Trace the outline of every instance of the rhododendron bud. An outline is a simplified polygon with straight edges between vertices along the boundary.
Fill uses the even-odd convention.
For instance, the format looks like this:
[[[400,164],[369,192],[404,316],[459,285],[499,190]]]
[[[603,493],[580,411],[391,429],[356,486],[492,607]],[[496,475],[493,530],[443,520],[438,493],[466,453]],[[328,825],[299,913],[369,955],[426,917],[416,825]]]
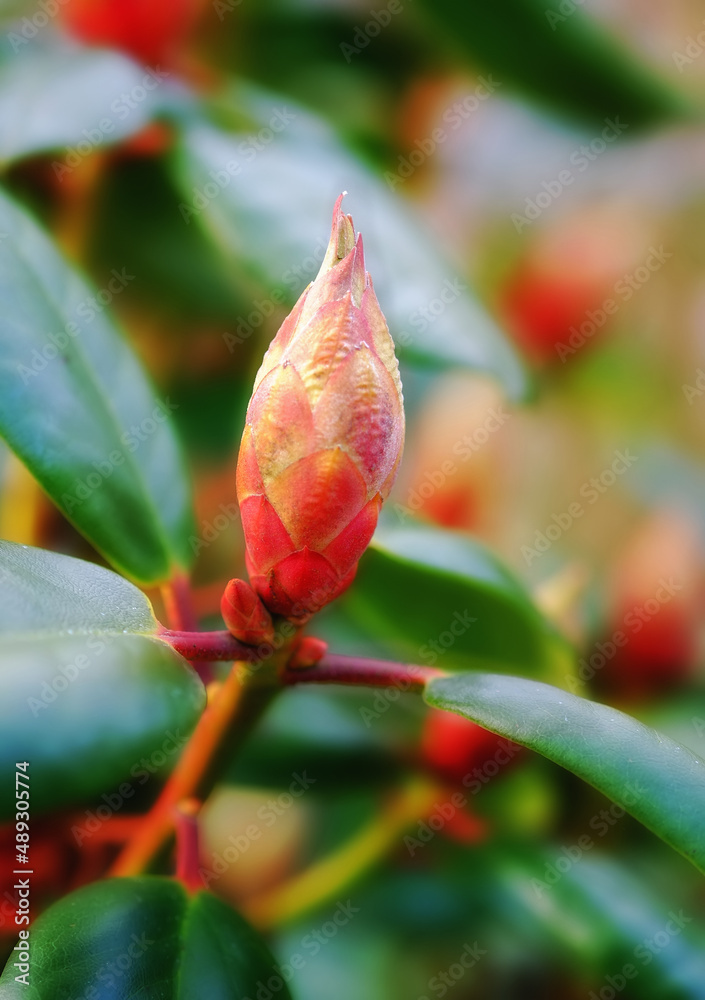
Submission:
[[[253,645],[271,641],[275,635],[271,616],[249,584],[242,580],[234,579],[227,584],[221,600],[221,613],[229,631],[242,642]]]
[[[374,532],[381,504],[391,489],[401,457],[404,434],[402,391],[393,343],[365,267],[361,235],[356,238],[351,217],[341,213],[342,195],[335,204],[330,242],[318,276],[303,293],[269,347],[255,381],[239,455],[237,485],[251,584],[269,610],[300,623],[340,594],[354,579],[358,561]]]

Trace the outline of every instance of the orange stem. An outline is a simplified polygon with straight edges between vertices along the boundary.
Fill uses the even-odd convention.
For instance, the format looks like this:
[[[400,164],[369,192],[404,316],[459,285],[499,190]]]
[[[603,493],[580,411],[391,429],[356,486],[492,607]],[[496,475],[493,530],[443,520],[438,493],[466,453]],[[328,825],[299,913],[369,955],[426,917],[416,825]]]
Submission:
[[[209,690],[209,702],[179,760],[155,804],[134,837],[129,842],[113,864],[110,873],[115,876],[129,876],[141,873],[168,840],[174,826],[174,811],[182,800],[196,795],[206,774],[215,752],[234,718],[242,698],[243,688],[240,664],[235,664],[225,681],[215,692]]]

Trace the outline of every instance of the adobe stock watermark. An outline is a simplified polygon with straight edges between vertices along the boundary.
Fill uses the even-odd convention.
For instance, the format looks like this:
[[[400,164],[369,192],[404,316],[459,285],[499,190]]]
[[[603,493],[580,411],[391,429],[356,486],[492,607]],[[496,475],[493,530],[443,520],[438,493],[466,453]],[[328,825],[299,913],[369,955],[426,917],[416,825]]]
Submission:
[[[81,506],[113,475],[114,471],[125,463],[128,454],[132,454],[157,431],[160,425],[168,421],[172,413],[179,408],[179,404],[172,402],[169,396],[164,400],[159,400],[149,415],[141,420],[139,424],[134,424],[120,436],[121,449],[114,449],[102,459],[91,463],[94,471],[87,473],[84,478],[75,479],[71,492],[64,492],[60,499],[62,506],[69,515],[76,508]]]
[[[477,622],[477,618],[470,615],[466,608],[463,612],[455,611],[448,623],[448,628],[440,633],[436,639],[428,639],[426,644],[419,648],[419,657],[426,662],[429,666],[435,664],[440,656],[453,646],[458,638],[465,634],[472,625]]]
[[[633,950],[633,955],[640,968],[633,962],[625,963],[616,973],[605,976],[605,984],[596,991],[591,990],[587,1000],[613,1000],[638,976],[642,969],[650,965],[654,958],[670,945],[671,941],[680,934],[686,925],[692,922],[693,918],[686,916],[681,908],[676,914],[673,910],[668,912],[668,921],[653,936],[644,938]]]
[[[213,854],[210,868],[200,867],[199,873],[206,887],[219,880],[228,869],[242,859],[252,844],[261,838],[264,830],[273,826],[279,817],[287,811],[317,781],[304,771],[302,774],[294,773],[288,790],[268,800],[266,804],[259,807],[256,814],[261,823],[250,823],[242,833],[228,836],[228,845],[222,852]]]
[[[30,15],[24,16],[15,29],[7,34],[7,38],[15,54],[36,37],[56,16],[62,7],[66,5],[71,0],[39,0],[35,11]]]
[[[480,946],[480,942],[476,941],[472,944],[466,942],[456,962],[452,963],[449,967],[430,978],[427,984],[427,989],[437,998],[442,998],[458,983],[463,979],[469,970],[473,968],[482,957],[488,954],[487,949]],[[431,1000],[427,995],[420,995],[416,1000]]]
[[[448,278],[445,279],[436,296],[428,301],[425,305],[421,306],[409,315],[409,324],[421,333],[425,332],[445,311],[448,306],[459,298],[468,287],[459,277],[452,280]],[[414,335],[406,331],[401,331],[396,336],[396,342],[403,346],[408,346],[414,341]]]
[[[381,31],[391,23],[393,17],[405,10],[401,0],[390,0],[381,10],[371,10],[369,20],[362,25],[356,25],[353,33],[352,42],[341,42],[339,47],[347,63],[350,64],[354,56],[360,54]]]
[[[237,151],[242,160],[234,158],[229,160],[219,169],[209,171],[209,180],[201,187],[193,186],[190,204],[180,201],[178,208],[184,222],[189,225],[193,217],[199,216],[231,183],[242,171],[242,163],[252,162],[260,152],[273,142],[277,134],[282,132],[288,125],[296,119],[297,115],[284,107],[280,109],[275,109],[267,124],[256,133],[248,136],[237,144]]]
[[[302,937],[298,950],[292,953],[286,961],[272,967],[272,975],[265,980],[258,980],[256,992],[241,1000],[274,1000],[287,984],[293,980],[297,972],[303,970],[311,959],[316,957],[327,944],[337,936],[341,929],[347,926],[360,909],[349,899],[345,901],[338,901],[335,909],[330,918],[318,927],[312,929]]]
[[[496,80],[491,76],[481,78],[471,93],[456,101],[444,111],[441,119],[449,128],[438,126],[426,137],[414,140],[415,149],[408,152],[406,156],[400,155],[396,172],[385,171],[384,179],[392,190],[405,181],[436,152],[439,146],[446,142],[452,133],[458,130],[467,119],[501,86],[501,82]]]
[[[236,319],[235,332],[224,332],[223,339],[230,353],[247,341],[274,313],[277,308],[283,305],[305,284],[317,273],[324,257],[328,241],[319,241],[312,253],[285,270],[280,277],[279,284],[287,288],[275,287],[266,298],[252,301],[253,309],[244,317],[239,315]]]
[[[77,338],[84,332],[75,321],[69,320],[59,332],[49,332],[47,340],[41,349],[35,348],[26,363],[20,363],[17,367],[17,373],[25,384],[42,373],[52,361],[65,351],[71,340]],[[104,288],[80,301],[74,311],[74,315],[86,323],[90,323],[136,278],[123,267],[120,271],[114,268],[110,271],[112,276]]]
[[[560,4],[556,7],[546,9],[545,15],[551,29],[555,31],[558,25],[563,23],[578,9],[585,3],[585,0],[561,0]]]
[[[465,792],[459,790],[454,792],[444,802],[436,803],[424,819],[418,821],[412,832],[404,836],[404,843],[411,857],[415,856],[416,852],[426,845],[460,812],[468,805],[469,799]],[[522,748],[508,740],[498,737],[496,750],[493,755],[464,775],[461,781],[462,786],[473,796],[477,794],[519,753]]]
[[[575,521],[583,517],[588,507],[594,505],[639,458],[628,449],[614,452],[615,457],[610,465],[596,476],[592,477],[581,485],[578,495],[587,502],[585,504],[578,500],[572,502],[564,511],[552,514],[550,522],[542,530],[536,529],[533,545],[523,545],[520,550],[527,566],[547,552],[573,525]]]
[[[457,474],[461,466],[487,444],[493,434],[501,428],[511,417],[501,406],[488,410],[481,424],[468,434],[463,435],[453,446],[451,450],[454,458],[444,460],[437,468],[425,471],[421,482],[416,489],[409,489],[405,504],[395,502],[393,506],[395,512],[402,523],[421,509],[428,500],[444,487],[448,480]]]
[[[399,679],[389,686],[377,690],[371,703],[371,707],[363,706],[359,707],[359,713],[367,729],[383,715],[388,711],[391,706],[397,702],[402,694],[411,690],[413,681],[418,677],[423,678],[424,674],[424,668],[409,665],[406,676]]]
[[[208,548],[233,524],[239,520],[239,507],[234,502],[225,504],[221,503],[219,507],[219,513],[214,516],[212,521],[206,520],[201,522],[200,534],[189,536],[188,542],[194,555],[198,555],[202,550]]]
[[[667,579],[660,577],[659,586],[652,597],[638,605],[634,605],[623,617],[623,628],[616,629],[608,639],[597,643],[588,658],[582,657],[578,660],[577,676],[567,675],[565,679],[573,693],[581,693],[581,683],[587,683],[615,657],[619,649],[627,646],[631,638],[641,632],[645,624],[658,615],[664,605],[668,604],[683,588],[683,584],[675,581],[672,576]]]
[[[613,802],[609,807],[602,809],[591,817],[588,825],[593,834],[584,833],[571,845],[561,847],[560,852],[551,862],[546,862],[542,879],[531,878],[531,885],[537,896],[541,897],[557,884],[583,857],[595,847],[598,841],[596,838],[604,838],[610,831],[627,813],[628,808],[634,806],[647,791],[635,782],[627,785],[621,802]]]
[[[138,786],[142,786],[163,769],[169,759],[181,751],[188,741],[188,736],[183,736],[178,728],[174,733],[170,730],[163,734],[164,738],[158,747],[148,756],[144,756],[133,764],[129,773],[134,780],[121,783],[115,791],[102,794],[100,804],[84,811],[85,819],[81,824],[72,824],[71,833],[79,847],[101,829],[104,823],[122,809],[124,805],[132,799]]]
[[[92,128],[82,130],[83,139],[70,148],[62,159],[52,161],[52,168],[58,180],[62,181],[78,167],[84,159],[93,153],[95,149],[105,144],[116,128],[116,122],[125,121],[171,74],[157,66],[151,69],[142,77],[141,81],[128,91],[124,91],[112,101],[109,108],[113,117],[106,115]]]
[[[128,975],[134,963],[145,955],[151,946],[157,943],[155,939],[148,938],[145,931],[139,936],[134,933],[130,935],[130,943],[122,953],[115,958],[102,964],[95,974],[94,979],[99,985],[88,985],[85,989],[75,1000],[100,1000],[106,996],[106,991],[113,995],[127,988],[129,983],[120,984],[120,980]]]
[[[424,668],[410,664],[406,675],[385,688],[377,689],[370,706],[360,706],[359,711],[367,729],[391,708],[390,707],[398,701],[401,695],[411,689],[413,681],[418,677],[423,677]],[[449,621],[447,629],[434,639],[430,639],[418,650],[418,656],[429,665],[434,664],[443,653],[453,646],[457,639],[464,634],[477,620],[466,611],[455,611]]]
[[[643,264],[623,276],[614,284],[613,291],[614,297],[608,297],[595,309],[587,310],[584,321],[578,326],[574,325],[570,327],[570,335],[567,342],[556,342],[555,349],[562,363],[572,356],[608,322],[609,318],[615,315],[622,304],[628,302],[638,290],[642,288],[673,254],[665,250],[662,244],[657,248],[652,246]]]
[[[50,681],[44,681],[37,690],[36,695],[27,697],[27,704],[34,718],[36,718],[60,697],[80,676],[82,672],[90,668],[110,644],[106,639],[88,635],[86,639],[86,652],[76,654],[70,662],[59,665],[56,673]]]
[[[705,30],[701,30],[697,35],[690,35],[685,40],[683,52],[675,51],[672,54],[673,61],[680,74],[683,73],[684,69],[702,56],[705,51]],[[705,26],[705,19],[701,23]]]
[[[213,9],[217,14],[220,21],[223,22],[226,15],[230,13],[242,4],[243,0],[213,0]]]
[[[691,406],[699,399],[705,395],[705,371],[701,368],[697,368],[695,376],[694,384],[684,383],[681,387],[686,403]]]
[[[600,134],[588,143],[580,145],[570,155],[568,159],[570,166],[560,171],[555,178],[542,182],[541,189],[534,196],[525,198],[525,210],[523,215],[515,212],[511,214],[511,220],[517,232],[530,225],[561,196],[564,190],[575,182],[578,175],[582,173],[607,150],[610,144],[623,134],[629,126],[621,121],[618,116],[613,119],[605,118],[605,127]]]

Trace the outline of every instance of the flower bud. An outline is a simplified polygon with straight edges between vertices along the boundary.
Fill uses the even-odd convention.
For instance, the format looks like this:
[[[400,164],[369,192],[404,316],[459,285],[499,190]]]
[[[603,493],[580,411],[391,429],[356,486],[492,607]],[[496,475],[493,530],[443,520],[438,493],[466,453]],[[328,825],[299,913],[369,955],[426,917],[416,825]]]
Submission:
[[[300,623],[339,595],[353,581],[358,562],[374,532],[381,504],[391,489],[401,457],[404,435],[402,391],[393,343],[364,265],[362,238],[355,235],[352,219],[341,212],[342,195],[335,204],[330,242],[318,276],[303,293],[269,347],[255,381],[239,455],[237,486],[251,584],[269,610]]]
[[[221,613],[227,628],[241,642],[253,645],[271,641],[275,635],[271,616],[249,584],[242,580],[234,579],[229,581],[221,600]]]

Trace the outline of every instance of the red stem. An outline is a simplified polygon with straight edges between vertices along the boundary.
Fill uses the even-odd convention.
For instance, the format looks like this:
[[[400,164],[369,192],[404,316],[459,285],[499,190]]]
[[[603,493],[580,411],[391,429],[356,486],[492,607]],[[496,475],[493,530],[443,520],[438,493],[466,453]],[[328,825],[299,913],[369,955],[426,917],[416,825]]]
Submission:
[[[429,667],[331,653],[326,655],[312,667],[286,667],[281,676],[282,682],[287,685],[311,683],[354,685],[377,687],[397,687],[402,690],[417,691],[422,690],[427,682],[435,677],[444,675],[442,671]],[[158,634],[186,658],[208,661],[226,661],[237,660],[255,663],[272,656],[272,647],[266,643],[256,647],[241,643],[226,630],[207,632],[180,632],[164,629]]]
[[[173,648],[187,659],[202,661],[238,661],[257,662],[272,656],[272,647],[265,645],[257,647],[243,644],[226,630],[201,632],[179,631],[161,628],[158,634],[160,638],[168,642]]]
[[[200,873],[200,844],[198,820],[198,814],[200,810],[200,803],[194,799],[186,799],[174,810],[177,850],[176,878],[186,887],[189,892],[197,892],[204,889],[204,883]]]
[[[316,665],[306,668],[286,668],[281,678],[285,684],[314,683],[370,686],[375,687],[396,687],[404,691],[421,691],[432,678],[443,675],[442,671],[433,668],[395,662],[335,654],[326,654]]]

